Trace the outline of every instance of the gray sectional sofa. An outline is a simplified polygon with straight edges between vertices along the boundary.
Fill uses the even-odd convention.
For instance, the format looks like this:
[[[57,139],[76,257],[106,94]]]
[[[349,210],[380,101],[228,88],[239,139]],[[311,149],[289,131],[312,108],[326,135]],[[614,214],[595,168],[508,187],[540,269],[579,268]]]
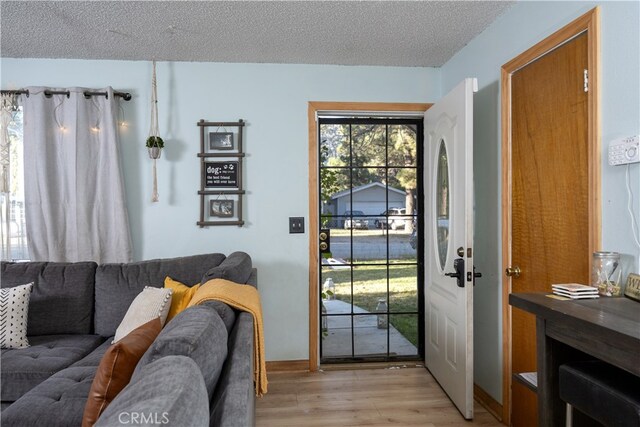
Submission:
[[[247,253],[236,252],[226,257],[222,254],[209,254],[124,264],[66,263],[1,263],[2,288],[34,282],[28,313],[28,330],[29,348],[1,351],[1,426],[80,426],[87,397],[97,368],[131,302],[145,286],[162,287],[167,276],[190,286],[216,277],[257,286],[257,274]],[[253,381],[253,318],[251,314],[237,311],[222,302],[210,301],[183,311],[169,322],[139,362],[129,384],[106,409],[96,425],[250,426],[254,424],[255,392]]]

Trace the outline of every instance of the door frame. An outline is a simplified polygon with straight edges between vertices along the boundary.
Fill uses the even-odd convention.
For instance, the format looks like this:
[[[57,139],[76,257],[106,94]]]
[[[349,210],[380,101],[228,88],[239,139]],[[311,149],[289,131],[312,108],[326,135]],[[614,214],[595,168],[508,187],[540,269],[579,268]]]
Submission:
[[[601,154],[600,103],[600,16],[599,7],[595,7],[503,65],[501,69],[501,141],[502,195],[501,199],[502,223],[502,315],[503,369],[503,423],[510,426],[511,402],[511,308],[507,300],[512,288],[511,278],[506,276],[505,270],[512,262],[511,246],[512,242],[511,230],[512,226],[511,209],[512,205],[511,134],[511,77],[513,73],[584,32],[587,36],[588,78],[587,108],[588,112],[588,185],[589,191],[588,210],[589,222],[588,233],[589,251],[593,252],[599,249],[601,244]]]
[[[318,229],[319,225],[318,210],[318,182],[319,178],[318,155],[318,130],[317,119],[318,113],[335,111],[360,113],[373,112],[377,113],[382,112],[402,115],[403,113],[416,112],[424,113],[432,104],[422,103],[386,103],[364,102],[328,102],[308,101],[309,158],[309,185],[308,189],[309,199],[309,371],[313,372],[319,370],[319,341],[320,337],[319,324],[319,272]]]

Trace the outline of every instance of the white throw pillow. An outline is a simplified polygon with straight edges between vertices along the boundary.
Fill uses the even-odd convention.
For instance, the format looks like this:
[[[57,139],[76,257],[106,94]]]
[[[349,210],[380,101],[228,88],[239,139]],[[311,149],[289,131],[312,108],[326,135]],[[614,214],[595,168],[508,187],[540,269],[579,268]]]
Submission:
[[[18,286],[11,288],[2,288],[0,291],[0,347],[3,349],[17,349],[30,347],[27,337],[27,324],[30,295],[33,287],[33,283],[27,284]]]
[[[164,326],[171,304],[172,290],[167,288],[158,288],[146,286],[143,290],[133,301],[119,326],[116,331],[114,339],[111,343],[115,343],[127,335],[133,330],[159,316],[163,326]]]

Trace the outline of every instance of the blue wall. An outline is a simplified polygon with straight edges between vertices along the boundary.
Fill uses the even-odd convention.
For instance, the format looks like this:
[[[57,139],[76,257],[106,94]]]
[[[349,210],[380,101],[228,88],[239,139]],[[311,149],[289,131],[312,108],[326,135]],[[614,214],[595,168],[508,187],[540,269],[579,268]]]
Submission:
[[[199,63],[159,63],[157,68],[160,133],[168,144],[158,164],[160,203],[151,204],[151,163],[143,146],[149,132],[150,63],[124,61],[37,60],[1,59],[1,85],[3,89],[34,85],[68,87],[74,86],[101,87],[109,86],[134,93],[133,101],[121,102],[129,126],[121,132],[122,156],[135,259],[180,256],[195,253],[245,251],[252,256],[259,270],[259,285],[263,301],[267,360],[308,359],[308,234],[288,234],[288,216],[303,216],[308,219],[308,140],[307,101],[433,102],[440,97],[440,78],[438,69],[417,68]],[[240,118],[247,120],[245,147],[246,226],[199,228],[195,225],[199,217],[199,200],[196,193],[199,188],[199,132],[196,122],[203,118],[209,120],[235,121]]]
[[[498,401],[502,401],[502,329],[501,234],[500,99],[500,66],[597,5],[585,2],[535,2],[525,1],[517,3],[444,65],[441,70],[444,95],[466,76],[478,77],[479,90],[474,99],[474,120],[476,215],[475,264],[484,275],[476,287],[474,297],[474,320],[475,381]],[[607,165],[607,149],[610,139],[640,134],[640,46],[639,21],[640,7],[638,2],[604,2],[601,6],[601,30],[602,72],[601,76],[602,162],[602,249],[624,253],[625,274],[640,269],[640,249],[634,245],[630,230],[630,219],[626,208],[625,167],[612,167]],[[630,168],[636,218],[640,217],[640,164],[633,164]]]

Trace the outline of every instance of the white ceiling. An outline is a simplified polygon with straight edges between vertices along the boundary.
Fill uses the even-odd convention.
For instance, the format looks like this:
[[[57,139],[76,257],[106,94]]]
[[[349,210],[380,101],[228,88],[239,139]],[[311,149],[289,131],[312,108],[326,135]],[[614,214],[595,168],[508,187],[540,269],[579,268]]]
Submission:
[[[233,62],[405,66],[441,66],[515,2],[511,1],[205,1],[16,1],[1,0],[0,5],[0,56],[16,58],[53,58]]]

